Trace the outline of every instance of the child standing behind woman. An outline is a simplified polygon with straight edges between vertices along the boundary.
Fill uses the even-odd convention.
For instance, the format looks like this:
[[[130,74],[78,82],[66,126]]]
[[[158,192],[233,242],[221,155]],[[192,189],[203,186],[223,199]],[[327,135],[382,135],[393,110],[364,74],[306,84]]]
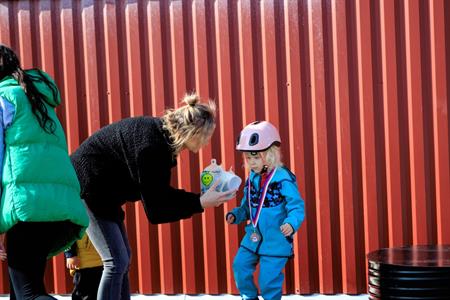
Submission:
[[[237,142],[236,150],[244,152],[245,164],[250,170],[244,189],[244,196],[240,206],[234,209],[225,216],[228,224],[239,224],[250,219],[245,228],[246,233],[234,260],[233,269],[236,283],[242,299],[258,299],[258,291],[253,280],[253,274],[259,261],[260,267],[259,285],[262,297],[266,300],[282,299],[282,285],[284,278],[283,269],[289,257],[293,256],[293,236],[300,226],[304,218],[304,203],[298,191],[295,175],[281,163],[281,155],[280,150],[281,140],[277,129],[270,123],[265,121],[248,124],[242,131]]]
[[[100,256],[86,234],[81,239],[74,243],[70,249],[65,251],[66,263],[67,268],[70,270],[70,275],[73,276],[73,280],[74,288],[72,292],[72,300],[96,300],[97,298],[98,289],[102,275],[103,269],[103,264]]]

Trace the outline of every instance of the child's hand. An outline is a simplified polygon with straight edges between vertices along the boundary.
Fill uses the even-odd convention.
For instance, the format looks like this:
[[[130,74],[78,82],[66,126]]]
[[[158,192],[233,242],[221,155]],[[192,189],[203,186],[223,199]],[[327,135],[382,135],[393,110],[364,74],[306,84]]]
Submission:
[[[75,257],[67,258],[66,263],[66,267],[70,270],[74,270],[79,269],[80,264],[80,260],[77,256],[73,256]]]
[[[231,214],[228,214],[226,221],[228,224],[233,224],[235,220],[235,219],[234,215],[230,213]]]
[[[7,255],[6,250],[4,246],[4,234],[1,234],[0,237],[0,260],[5,261],[7,259]]]
[[[282,225],[281,224],[280,229],[281,231],[284,236],[287,237],[291,235],[294,231],[291,225],[287,223],[286,223]]]

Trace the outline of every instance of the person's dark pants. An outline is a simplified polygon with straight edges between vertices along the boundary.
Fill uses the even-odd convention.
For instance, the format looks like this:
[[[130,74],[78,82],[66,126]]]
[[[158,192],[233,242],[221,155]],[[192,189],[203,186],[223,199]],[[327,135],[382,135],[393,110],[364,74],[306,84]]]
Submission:
[[[87,232],[88,236],[101,258],[103,263],[103,271],[97,296],[97,300],[130,300],[130,295],[128,273],[131,257],[131,251],[124,224],[123,222],[115,222],[103,219],[96,216],[87,207],[90,223]]]
[[[10,300],[16,300],[16,299],[13,286],[12,283],[10,275],[9,278],[9,284],[10,292],[9,290],[10,296]]]
[[[33,300],[56,299],[46,293],[44,282],[44,275],[48,255],[67,244],[75,234],[79,231],[80,227],[68,221],[61,222],[20,222],[11,228],[6,235],[8,268],[13,291],[15,295],[15,299],[22,300]]]
[[[72,300],[96,300],[97,298],[98,289],[101,277],[102,277],[103,267],[99,266],[100,267],[96,267],[81,269],[76,271],[74,275],[73,281],[74,285],[74,289],[72,293]]]

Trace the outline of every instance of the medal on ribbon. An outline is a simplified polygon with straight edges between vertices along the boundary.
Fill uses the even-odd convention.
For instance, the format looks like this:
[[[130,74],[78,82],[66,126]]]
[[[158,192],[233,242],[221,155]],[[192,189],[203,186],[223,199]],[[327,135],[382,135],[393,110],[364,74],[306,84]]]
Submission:
[[[266,196],[270,181],[271,181],[276,171],[275,167],[268,175],[265,181],[260,188],[262,189],[262,191],[258,200],[258,206],[256,211],[254,215],[252,212],[251,201],[251,181],[249,177],[247,191],[247,196],[251,221],[253,227],[253,231],[250,236],[250,240],[255,243],[259,241],[260,241],[261,237],[258,233],[256,229],[257,225],[261,212],[264,201],[264,200]]]
[[[260,240],[260,236],[256,231],[252,231],[254,232],[250,235],[250,239],[251,241],[256,243],[257,242]]]

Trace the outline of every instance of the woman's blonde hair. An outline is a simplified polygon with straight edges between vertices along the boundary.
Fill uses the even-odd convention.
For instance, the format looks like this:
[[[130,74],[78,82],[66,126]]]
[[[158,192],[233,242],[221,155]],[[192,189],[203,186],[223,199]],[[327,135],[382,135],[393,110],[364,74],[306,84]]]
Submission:
[[[274,169],[274,168],[283,166],[280,147],[276,145],[272,145],[272,146],[267,149],[267,150],[260,152],[265,162],[269,169],[270,170]],[[245,155],[246,152],[243,152],[244,160],[247,167],[247,161]]]
[[[185,105],[176,109],[172,109],[166,110],[165,114],[162,116],[163,128],[169,132],[172,146],[176,155],[182,150],[186,142],[196,135],[206,139],[215,127],[215,120],[216,106],[214,102],[210,101],[207,103],[200,103],[200,97],[195,93],[193,94],[186,94],[182,100],[185,104]]]

